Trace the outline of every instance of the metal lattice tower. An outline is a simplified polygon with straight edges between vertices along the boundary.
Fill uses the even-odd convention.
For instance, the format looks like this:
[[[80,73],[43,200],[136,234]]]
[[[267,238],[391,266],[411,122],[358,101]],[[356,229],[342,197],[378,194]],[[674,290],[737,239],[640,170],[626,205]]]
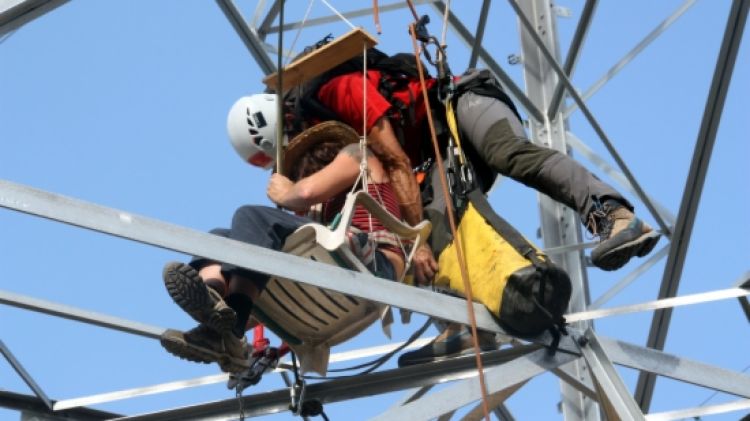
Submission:
[[[650,310],[650,328],[643,327],[645,343],[601,335],[592,320],[576,321],[553,358],[533,343],[494,352],[486,356],[486,378],[495,416],[502,420],[516,419],[506,401],[516,393],[522,393],[528,380],[543,374],[559,380],[559,393],[539,399],[552,407],[559,401],[560,416],[566,420],[632,419],[676,419],[750,409],[750,374],[718,367],[720,358],[707,363],[664,351],[674,305],[698,304],[719,298],[733,298],[722,305],[738,307],[750,321],[750,308],[743,288],[748,288],[750,272],[736,273],[736,279],[716,279],[702,289],[724,296],[687,295],[674,301],[650,302],[677,296],[713,150],[735,66],[750,2],[743,0],[732,1],[715,62],[704,64],[714,73],[707,91],[696,92],[706,99],[682,194],[675,212],[648,193],[644,178],[660,176],[658,171],[641,175],[632,171],[625,156],[590,107],[593,95],[694,5],[695,0],[685,1],[585,92],[571,82],[599,7],[597,0],[585,1],[566,50],[559,42],[557,17],[570,12],[545,0],[475,1],[477,8],[465,8],[466,2],[454,2],[446,15],[446,1],[415,1],[420,12],[432,15],[431,31],[437,33],[443,16],[447,17],[453,71],[477,65],[487,67],[499,78],[524,113],[531,141],[573,154],[637,201],[638,209],[662,231],[665,237],[651,256],[617,275],[622,277],[605,290],[596,282],[604,275],[591,269],[584,251],[591,246],[581,231],[579,217],[570,209],[539,195],[539,233],[546,251],[569,272],[575,288],[569,313],[585,312],[600,317],[616,314],[616,306],[603,307],[639,278],[663,264],[657,296],[638,296],[645,304],[625,310]],[[11,181],[0,180],[0,206],[5,208],[179,252],[213,258],[441,318],[466,323],[465,304],[459,300],[361,275],[350,275],[339,269],[250,246],[240,247],[198,231],[60,195]],[[482,418],[475,406],[479,397],[472,359],[459,358],[425,366],[385,370],[364,376],[326,381],[309,385],[308,396],[321,398],[326,403],[343,402],[391,392],[407,392],[389,408],[383,408],[377,419],[450,419],[457,410],[468,419]],[[88,408],[111,400],[182,389],[192,385],[222,382],[227,377],[218,375],[127,390],[55,401],[45,393],[44,383],[25,370],[24,354],[14,354],[0,332],[0,352],[33,394],[0,389],[0,406],[20,411],[26,416],[41,419],[109,419],[115,417],[149,420],[226,418],[238,415],[236,398],[209,402],[197,398],[178,408],[163,406],[144,415],[122,414]],[[215,1],[261,71],[251,76],[257,79],[276,70],[275,36],[281,31],[291,38],[303,22],[290,20],[279,26],[280,1]],[[0,304],[69,319],[155,340],[164,329],[149,325],[0,289]],[[739,399],[718,405],[704,405],[655,413],[652,408],[657,376],[695,385]],[[0,0],[0,41],[23,25],[67,3],[63,0]],[[288,390],[281,389],[262,393],[247,392],[243,406],[248,417],[288,410]],[[507,52],[485,36],[487,26],[497,22],[515,27],[519,42],[505,69],[497,61]],[[340,31],[340,16],[327,12],[304,21],[305,28],[316,28],[313,36],[303,32],[296,50],[320,38],[317,34]],[[404,13],[405,2],[380,4],[384,29],[388,30],[388,13]],[[372,8],[342,10],[343,17],[371,23]],[[498,332],[497,325],[485,309],[477,305],[478,327]],[[634,389],[629,390],[616,366],[635,370]],[[747,260],[746,250],[733,251],[728,258]],[[513,71],[521,74],[526,85],[521,87]],[[583,131],[586,136],[577,136],[572,128]]]

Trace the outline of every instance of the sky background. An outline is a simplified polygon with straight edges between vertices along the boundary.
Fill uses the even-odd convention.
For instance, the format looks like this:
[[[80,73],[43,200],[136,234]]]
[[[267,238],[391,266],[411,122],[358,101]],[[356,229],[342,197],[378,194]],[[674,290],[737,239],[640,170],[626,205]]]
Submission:
[[[27,24],[0,42],[0,178],[202,231],[228,224],[234,209],[243,204],[268,204],[264,186],[269,174],[238,159],[226,136],[226,114],[237,97],[263,90],[262,73],[214,1],[77,0]],[[586,103],[646,192],[677,215],[730,5],[728,0],[698,1],[668,30]],[[188,256],[6,210],[0,208],[0,289],[156,326],[187,329],[194,324],[168,297],[160,280],[163,263]],[[157,341],[0,305],[0,338],[51,398],[59,400],[217,374],[217,367],[180,361],[163,351]],[[680,295],[729,288],[750,267],[750,191],[748,187],[750,62],[747,34],[740,49],[694,227],[679,290]],[[736,371],[749,369],[750,327],[736,299],[675,309],[665,351]],[[683,1],[639,1],[599,3],[572,80],[584,92]],[[520,53],[517,22],[507,2],[493,2],[484,45],[520,87],[524,85],[521,65],[509,66],[506,56]],[[234,397],[220,384],[96,405],[101,409],[129,415]],[[535,238],[539,223],[536,191],[504,179],[491,193],[492,206],[530,238]],[[534,379],[506,402],[517,420],[558,419],[559,381],[547,373]],[[652,413],[737,399],[666,379],[657,380]],[[597,332],[643,346],[649,334],[651,312],[597,320]],[[363,419],[378,414],[402,395],[395,393],[325,406],[331,420]],[[406,9],[382,14],[381,50],[391,53],[411,50],[407,29],[412,15]],[[605,305],[611,307],[656,299],[665,259]],[[591,296],[595,299],[639,265],[638,259],[615,273],[589,269]],[[561,50],[566,52],[584,2],[580,0],[560,0],[559,5],[570,9],[573,17],[557,19]],[[614,166],[597,136],[579,112],[571,116],[569,129]],[[350,28],[339,22],[302,30],[295,51],[331,33],[341,35]],[[449,31],[448,48],[453,72],[462,72],[468,63],[468,49]],[[332,350],[336,352],[387,343],[387,339],[375,328]],[[0,363],[0,389],[33,394],[3,359]],[[480,0],[454,1],[453,9],[470,29],[477,24]],[[286,21],[301,20],[308,1],[288,0]],[[278,375],[270,375],[245,394],[278,389],[282,384]],[[370,0],[330,1],[342,11],[372,6]],[[419,316],[409,325],[396,327],[394,340],[402,340],[422,324]],[[443,25],[430,6],[420,5],[419,12],[432,14],[431,32],[439,36]],[[618,369],[629,388],[634,390],[637,371]],[[257,2],[237,0],[249,21]],[[642,204],[626,192],[643,218],[655,225]],[[19,413],[0,408],[0,420],[19,420]],[[329,15],[322,3],[315,1],[311,16]],[[353,20],[374,34],[372,17]],[[736,412],[704,419],[735,420],[745,414]],[[292,419],[288,412],[261,418],[272,420]],[[289,47],[297,32],[287,32],[284,45]],[[656,251],[669,243],[662,239]]]

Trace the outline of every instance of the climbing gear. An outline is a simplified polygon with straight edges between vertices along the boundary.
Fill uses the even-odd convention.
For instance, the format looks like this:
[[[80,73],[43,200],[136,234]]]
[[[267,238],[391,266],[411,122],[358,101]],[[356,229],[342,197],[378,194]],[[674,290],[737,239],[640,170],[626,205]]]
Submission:
[[[171,262],[166,265],[163,271],[163,280],[167,291],[176,304],[196,321],[209,327],[220,333],[231,330],[235,323],[236,317],[235,311],[227,305],[217,291],[207,287],[196,270],[187,264],[176,262]]]
[[[446,98],[446,118],[454,143],[449,144],[447,176],[452,202],[446,203],[451,219],[450,204],[457,209],[458,230],[452,230],[452,238],[439,238],[442,233],[437,232],[433,243],[435,252],[439,255],[438,262],[439,270],[435,280],[435,286],[447,287],[454,291],[473,291],[472,297],[487,306],[491,313],[498,317],[501,325],[512,334],[524,337],[536,336],[548,329],[554,338],[549,349],[555,350],[561,333],[565,333],[565,322],[562,316],[569,302],[572,287],[567,274],[553,264],[508,223],[493,211],[486,198],[480,191],[473,166],[464,157],[454,110],[456,97],[455,93]],[[471,75],[460,88],[461,92],[480,88],[490,90],[493,86],[487,74],[479,73]],[[466,248],[465,253],[456,253],[460,249]],[[467,277],[470,282],[460,282]],[[471,272],[469,277],[464,271]]]
[[[464,355],[470,355],[474,352],[471,332],[466,326],[453,323],[450,323],[441,334],[436,337],[429,343],[419,349],[402,354],[398,360],[398,366],[402,367],[436,361],[440,361],[449,358]],[[493,332],[478,331],[478,340],[481,351],[491,351],[497,349],[497,343]]]
[[[217,362],[224,372],[238,372],[248,368],[247,355],[247,347],[245,338],[238,338],[230,332],[220,333],[205,325],[202,324],[186,332],[168,329],[160,336],[160,343],[170,353],[182,359],[194,362],[205,363]]]
[[[390,116],[397,136],[402,144],[407,140],[403,138],[404,127],[415,125],[415,115],[414,104],[396,100],[392,95],[418,77],[413,54],[401,53],[390,56],[374,47],[364,50],[362,54],[351,58],[325,72],[312,78],[306,82],[293,87],[286,93],[284,98],[285,112],[286,132],[291,135],[299,133],[311,125],[321,121],[337,120],[338,116],[319,101],[317,97],[318,92],[323,85],[335,77],[350,73],[363,72],[367,69],[380,71],[381,77],[378,83],[378,90],[388,102],[394,106]],[[295,60],[299,59],[332,42],[333,38],[330,34],[313,45],[307,47]]]
[[[464,256],[454,217],[452,204],[446,199],[448,220],[452,235],[458,240],[454,249],[456,259],[458,264],[466,298],[467,310],[471,329],[480,388],[485,419],[489,421],[489,412],[488,399],[481,356],[473,304],[473,296],[466,266],[464,262]],[[428,111],[427,120],[430,131],[430,135],[440,175],[441,185],[444,197],[450,197],[439,145],[432,113]],[[417,59],[416,62],[425,105],[430,111],[431,109],[423,71],[421,61]],[[416,25],[412,23],[409,28],[415,57],[419,58],[419,50],[417,43]],[[416,17],[415,10],[411,0],[407,0],[408,3]],[[446,65],[443,69],[447,69]]]
[[[587,227],[594,235],[599,237],[600,242],[591,254],[592,263],[599,268],[609,271],[618,269],[624,265],[634,256],[642,257],[646,255],[654,248],[660,237],[659,233],[653,230],[650,226],[639,219],[626,207],[614,199],[609,199],[601,203],[595,200],[595,209],[590,212]]]
[[[468,204],[460,214],[458,230],[462,243],[474,298],[485,305],[509,333],[522,337],[534,337],[548,329],[556,339],[566,330],[563,315],[569,301],[572,287],[567,274],[555,265],[506,221],[494,212],[484,196],[476,189],[467,195]],[[435,287],[446,287],[459,292],[464,290],[454,249],[457,243],[454,239],[443,250],[437,250],[439,269],[435,281]],[[555,349],[556,343],[552,343],[550,349]]]
[[[276,129],[278,112],[277,107],[277,99],[275,95],[265,94],[258,94],[239,98],[230,109],[227,119],[227,129],[232,146],[242,159],[252,165],[266,169],[270,168],[274,164],[277,145],[277,138]]]
[[[279,347],[270,347],[270,340],[264,336],[264,326],[261,324],[254,326],[252,351],[248,357],[248,368],[239,372],[231,373],[227,383],[227,389],[233,389],[240,393],[245,389],[258,383],[261,379],[263,374],[276,368],[278,365],[280,358],[290,352],[288,345],[284,343]]]

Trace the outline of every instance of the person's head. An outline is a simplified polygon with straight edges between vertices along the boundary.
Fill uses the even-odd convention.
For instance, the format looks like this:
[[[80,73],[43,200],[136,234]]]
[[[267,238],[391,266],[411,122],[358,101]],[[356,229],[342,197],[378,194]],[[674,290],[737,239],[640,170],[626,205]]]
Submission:
[[[227,129],[233,147],[243,160],[255,166],[267,169],[273,165],[275,159],[277,138],[276,134],[277,118],[277,101],[275,95],[267,94],[256,94],[238,99],[230,109],[227,119]]]
[[[334,121],[326,121],[307,129],[290,141],[285,153],[284,162],[284,175],[295,181],[308,176],[320,170],[332,162],[342,148],[347,145],[359,142],[359,135],[353,128],[340,122]]]

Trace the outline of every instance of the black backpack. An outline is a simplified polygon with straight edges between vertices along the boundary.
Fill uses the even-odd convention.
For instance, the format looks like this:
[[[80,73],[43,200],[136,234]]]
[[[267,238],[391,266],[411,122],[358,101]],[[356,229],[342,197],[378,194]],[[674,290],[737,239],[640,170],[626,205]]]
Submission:
[[[324,105],[317,98],[318,92],[323,85],[335,77],[348,73],[359,72],[363,71],[363,58],[360,54],[315,77],[310,80],[291,89],[284,97],[286,127],[288,135],[299,133],[311,123],[329,120],[339,120],[338,116]],[[405,104],[393,98],[393,92],[400,89],[407,83],[419,77],[414,55],[409,53],[401,53],[390,56],[376,48],[369,48],[367,52],[367,68],[381,71],[382,75],[378,85],[379,91],[394,107],[402,116],[401,124],[413,123],[413,104]],[[330,35],[315,44],[307,47],[295,60],[316,50],[331,42],[332,38]],[[424,66],[426,76],[430,76]]]

